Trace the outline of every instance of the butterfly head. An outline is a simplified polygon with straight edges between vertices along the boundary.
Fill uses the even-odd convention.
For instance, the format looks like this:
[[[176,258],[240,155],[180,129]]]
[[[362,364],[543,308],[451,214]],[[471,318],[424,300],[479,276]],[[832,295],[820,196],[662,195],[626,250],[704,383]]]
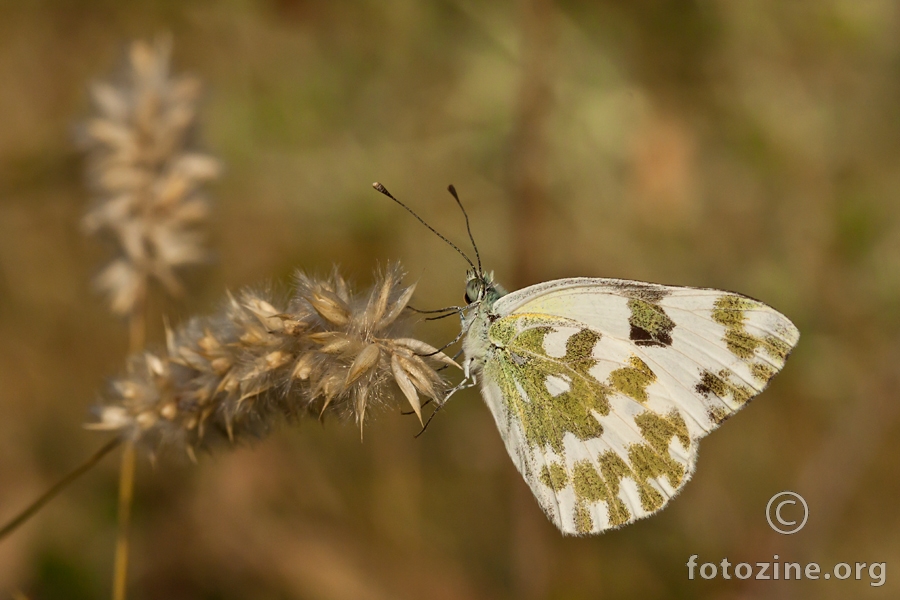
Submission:
[[[506,289],[494,281],[493,272],[487,273],[474,269],[468,271],[465,295],[465,301],[467,305],[477,304],[486,301],[489,305],[508,293]]]

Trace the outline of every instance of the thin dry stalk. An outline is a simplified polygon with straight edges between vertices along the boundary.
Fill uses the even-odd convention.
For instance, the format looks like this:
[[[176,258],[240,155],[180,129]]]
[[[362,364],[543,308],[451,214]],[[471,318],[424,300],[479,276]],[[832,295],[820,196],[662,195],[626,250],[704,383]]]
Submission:
[[[125,600],[127,593],[127,576],[129,557],[129,537],[131,509],[133,498],[136,458],[134,443],[130,440],[125,440],[121,457],[118,496],[118,523],[114,559],[113,600]],[[145,344],[146,318],[145,313],[146,289],[132,308],[132,312],[129,318],[129,352],[133,354],[143,348]]]
[[[61,479],[6,524],[0,530],[0,540],[2,540],[27,521],[45,505],[55,497],[72,482],[91,469],[104,457],[120,445],[121,440],[116,438],[106,444],[87,460]]]
[[[129,440],[125,441],[121,458],[118,497],[118,520],[114,562],[113,593],[114,600],[122,600],[126,599],[129,552],[128,534],[130,527],[131,508],[133,500],[134,477],[136,462],[136,456],[134,444]]]

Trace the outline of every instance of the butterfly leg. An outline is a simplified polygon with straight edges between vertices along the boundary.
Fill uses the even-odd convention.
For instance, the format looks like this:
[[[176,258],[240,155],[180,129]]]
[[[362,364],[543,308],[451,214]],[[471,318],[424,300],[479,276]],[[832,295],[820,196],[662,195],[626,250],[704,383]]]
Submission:
[[[456,392],[473,387],[477,385],[477,379],[471,368],[472,359],[468,359],[463,363],[464,377],[462,381],[448,391],[442,400],[441,405],[445,404]]]
[[[432,352],[424,354],[417,354],[417,356],[424,357],[429,357],[433,356],[442,352],[451,346],[457,343],[463,336],[467,332],[461,331],[452,341],[445,344]]]
[[[435,409],[431,414],[420,431],[415,437],[417,438],[424,433],[430,423],[435,416],[443,407],[449,399],[452,396],[458,391],[477,385],[475,374],[471,373],[469,364],[473,361],[470,359],[464,362],[465,377],[461,382],[449,390],[440,402],[436,405]]]

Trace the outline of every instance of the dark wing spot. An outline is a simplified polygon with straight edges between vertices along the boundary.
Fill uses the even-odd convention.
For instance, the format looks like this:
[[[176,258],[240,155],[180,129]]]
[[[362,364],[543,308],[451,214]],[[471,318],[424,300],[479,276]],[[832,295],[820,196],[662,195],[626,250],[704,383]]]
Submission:
[[[648,331],[632,324],[630,331],[630,338],[637,346],[654,346],[665,347],[672,345],[672,339],[670,334],[664,331],[661,332],[655,337]]]
[[[631,313],[629,318],[630,330],[630,339],[640,346],[670,346],[672,342],[672,332],[676,325],[660,306],[637,298],[631,298],[626,302]]]

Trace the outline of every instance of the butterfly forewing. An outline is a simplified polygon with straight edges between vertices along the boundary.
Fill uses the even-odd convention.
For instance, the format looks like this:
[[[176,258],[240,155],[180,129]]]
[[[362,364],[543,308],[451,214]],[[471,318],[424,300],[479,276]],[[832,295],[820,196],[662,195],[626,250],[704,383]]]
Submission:
[[[762,303],[735,294],[713,290],[664,286],[619,280],[582,278],[556,281],[529,287],[500,298],[492,307],[483,364],[483,392],[511,456],[548,516],[566,534],[588,534],[623,525],[660,510],[690,477],[696,458],[697,441],[760,392],[782,365],[800,335],[787,318]]]

